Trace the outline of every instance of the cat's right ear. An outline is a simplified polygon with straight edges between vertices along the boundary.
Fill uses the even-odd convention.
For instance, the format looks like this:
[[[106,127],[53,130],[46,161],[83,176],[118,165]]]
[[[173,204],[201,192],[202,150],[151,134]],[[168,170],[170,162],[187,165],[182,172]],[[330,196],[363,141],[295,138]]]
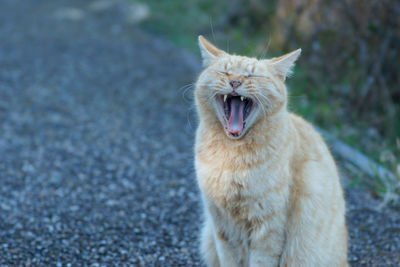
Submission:
[[[203,62],[203,66],[206,67],[210,65],[216,57],[221,56],[219,55],[225,54],[225,52],[219,49],[212,44],[201,35],[198,37],[199,43],[199,45]]]

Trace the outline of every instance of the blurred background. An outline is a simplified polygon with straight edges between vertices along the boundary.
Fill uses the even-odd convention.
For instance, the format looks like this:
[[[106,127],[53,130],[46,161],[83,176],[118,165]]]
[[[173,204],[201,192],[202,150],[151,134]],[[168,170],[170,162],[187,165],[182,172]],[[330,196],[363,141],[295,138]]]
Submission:
[[[192,100],[194,83],[201,69],[197,38],[200,33],[221,48],[233,53],[263,58],[277,56],[301,47],[303,52],[292,77],[288,79],[290,108],[321,128],[338,161],[345,191],[349,237],[349,262],[354,266],[400,266],[399,77],[400,1],[346,0],[327,1],[307,0],[278,1],[242,0],[223,1],[199,0],[186,1],[124,0],[0,0],[0,266],[203,266],[198,253],[198,237],[203,217],[193,163],[193,142],[197,120]]]
[[[392,0],[337,0],[333,1],[311,0],[274,0],[270,1],[254,0],[213,1],[209,0],[181,1],[151,1],[144,1],[150,6],[151,14],[143,23],[147,28],[164,34],[181,47],[185,47],[198,54],[196,35],[202,34],[222,49],[233,53],[261,58],[267,58],[289,52],[300,47],[303,51],[292,78],[288,80],[291,109],[315,123],[346,143],[368,155],[372,159],[385,166],[400,177],[400,82],[399,78],[400,68],[400,1]],[[399,187],[400,178],[389,184],[378,177],[370,185],[377,193],[381,194]]]

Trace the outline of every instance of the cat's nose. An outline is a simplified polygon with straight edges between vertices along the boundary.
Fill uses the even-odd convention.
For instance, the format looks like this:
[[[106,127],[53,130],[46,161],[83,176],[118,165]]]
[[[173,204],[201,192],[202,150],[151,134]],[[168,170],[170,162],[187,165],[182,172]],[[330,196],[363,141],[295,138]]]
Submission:
[[[231,86],[234,90],[241,85],[241,82],[239,81],[232,80],[231,82],[230,80],[230,84]]]

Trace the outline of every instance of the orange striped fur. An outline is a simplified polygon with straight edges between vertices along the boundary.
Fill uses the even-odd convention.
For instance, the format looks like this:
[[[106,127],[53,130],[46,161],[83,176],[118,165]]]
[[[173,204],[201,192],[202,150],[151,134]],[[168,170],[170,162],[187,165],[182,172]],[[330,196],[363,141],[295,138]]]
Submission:
[[[201,252],[205,262],[209,266],[347,266],[347,233],[345,223],[345,204],[337,170],[333,158],[323,140],[310,124],[287,110],[287,94],[284,82],[301,50],[297,50],[281,57],[269,60],[261,60],[228,54],[217,48],[200,36],[199,42],[205,68],[197,82],[195,92],[195,101],[199,118],[199,124],[196,135],[195,154],[195,165],[204,208],[205,219],[201,237]],[[240,137],[233,137],[229,135],[217,107],[219,95],[229,94],[232,90],[229,81],[234,78],[239,79],[243,84],[237,89],[238,93],[254,100],[255,106]]]

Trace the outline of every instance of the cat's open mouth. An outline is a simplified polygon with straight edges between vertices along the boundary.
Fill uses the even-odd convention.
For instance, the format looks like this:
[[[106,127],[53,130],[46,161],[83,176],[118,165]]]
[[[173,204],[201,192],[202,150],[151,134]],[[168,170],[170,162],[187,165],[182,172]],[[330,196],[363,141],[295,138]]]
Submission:
[[[228,94],[228,95],[217,95],[217,101],[219,105],[222,109],[222,113],[224,118],[225,128],[229,136],[235,138],[239,138],[243,135],[247,120],[253,111],[254,107],[254,101],[250,98],[244,96]]]

